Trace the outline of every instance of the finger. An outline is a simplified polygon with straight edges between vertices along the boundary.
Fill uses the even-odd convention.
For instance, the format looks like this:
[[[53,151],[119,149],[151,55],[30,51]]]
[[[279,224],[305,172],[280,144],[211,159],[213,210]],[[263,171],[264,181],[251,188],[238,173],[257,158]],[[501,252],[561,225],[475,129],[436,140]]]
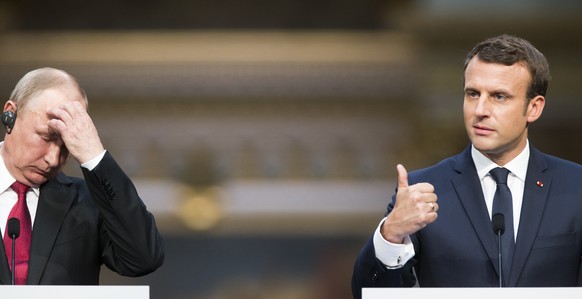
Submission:
[[[47,109],[47,114],[50,120],[56,119],[61,121],[66,124],[71,123],[72,118],[69,112],[63,107],[55,107],[48,110]]]
[[[433,223],[437,220],[438,216],[438,213],[434,212],[435,213],[427,213],[426,216],[425,221],[426,219],[425,226],[429,224]]]
[[[432,212],[436,212],[435,213],[439,210],[439,206],[438,203],[434,202],[433,201],[433,205]]]
[[[398,188],[403,188],[408,187],[408,174],[406,170],[403,165],[399,164],[397,165],[398,179]]]
[[[68,114],[72,116],[73,117],[85,115],[87,112],[83,105],[79,102],[77,101],[73,101],[73,102],[63,105],[62,109],[63,109],[68,112]]]
[[[439,207],[437,203],[435,202],[427,202],[426,205],[428,208],[428,213],[434,213],[432,212],[436,213],[437,212]]]
[[[426,182],[422,182],[412,185],[411,185],[408,187],[412,190],[417,191],[424,193],[431,194],[429,193],[434,193],[435,190],[433,185],[430,183]]]
[[[427,204],[426,206],[429,210],[421,216],[421,221],[419,225],[423,228],[435,222],[439,215],[436,211],[438,208],[438,206],[434,205],[434,211],[432,211],[431,205]]]
[[[53,132],[57,133],[60,135],[66,128],[66,126],[64,122],[59,119],[55,118],[51,119],[50,119],[47,124],[49,129]]]

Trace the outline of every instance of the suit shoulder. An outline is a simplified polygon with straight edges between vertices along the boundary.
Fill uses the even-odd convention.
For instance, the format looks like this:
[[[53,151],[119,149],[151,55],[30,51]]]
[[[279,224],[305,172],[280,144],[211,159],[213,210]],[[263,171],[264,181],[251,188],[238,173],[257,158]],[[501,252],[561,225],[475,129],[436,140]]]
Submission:
[[[582,180],[582,165],[572,161],[567,160],[554,156],[545,154],[545,159],[547,163],[547,172],[557,177],[565,177],[569,180]]]
[[[429,181],[437,179],[437,178],[446,176],[448,174],[455,172],[455,166],[462,157],[461,156],[465,153],[459,153],[459,154],[452,156],[446,158],[430,166],[420,169],[409,172],[409,179],[410,183],[424,181]]]
[[[554,156],[545,154],[546,158],[547,159],[550,166],[556,167],[565,167],[574,170],[582,171],[582,165],[578,163],[568,160]]]
[[[66,175],[65,173],[61,172],[57,175],[56,179],[60,184],[73,186],[73,187],[77,188],[82,187],[86,185],[85,180],[82,178]]]
[[[454,171],[455,166],[465,153],[463,152],[446,158],[428,167],[414,171],[412,172],[421,175],[419,174],[424,174],[438,172],[447,171]]]

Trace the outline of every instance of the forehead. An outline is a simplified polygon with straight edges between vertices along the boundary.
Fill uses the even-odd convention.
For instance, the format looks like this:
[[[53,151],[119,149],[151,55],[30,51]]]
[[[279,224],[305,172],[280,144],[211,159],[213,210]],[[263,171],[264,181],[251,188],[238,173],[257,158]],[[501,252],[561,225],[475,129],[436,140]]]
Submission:
[[[506,88],[511,90],[516,89],[526,89],[529,85],[531,81],[531,76],[527,67],[523,63],[518,63],[508,66],[501,64],[484,62],[475,57],[469,62],[465,71],[465,87],[468,88],[486,87],[491,88]]]
[[[29,111],[40,112],[45,112],[49,109],[55,108],[70,102],[77,101],[84,103],[84,99],[77,89],[70,86],[62,85],[64,86],[58,86],[45,89],[35,94],[29,101],[25,109]]]

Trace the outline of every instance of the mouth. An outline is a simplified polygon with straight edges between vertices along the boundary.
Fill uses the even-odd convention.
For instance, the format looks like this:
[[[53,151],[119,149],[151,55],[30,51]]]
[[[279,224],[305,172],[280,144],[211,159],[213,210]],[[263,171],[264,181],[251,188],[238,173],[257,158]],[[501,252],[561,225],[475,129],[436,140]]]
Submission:
[[[494,132],[494,130],[493,129],[486,126],[480,125],[476,124],[478,125],[473,125],[474,132],[476,135],[483,136],[488,135]]]
[[[44,177],[48,179],[49,178],[52,176],[53,170],[51,169],[44,170],[42,169],[36,168],[35,171],[38,175]]]

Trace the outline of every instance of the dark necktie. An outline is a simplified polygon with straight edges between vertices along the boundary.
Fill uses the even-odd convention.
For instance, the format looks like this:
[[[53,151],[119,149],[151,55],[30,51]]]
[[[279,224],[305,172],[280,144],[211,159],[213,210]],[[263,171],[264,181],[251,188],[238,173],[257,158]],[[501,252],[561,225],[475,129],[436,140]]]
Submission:
[[[492,215],[499,213],[503,214],[505,219],[505,229],[504,233],[501,237],[501,242],[503,265],[503,280],[506,287],[509,279],[512,260],[514,247],[515,246],[513,222],[513,217],[512,196],[509,188],[507,185],[507,178],[509,173],[509,169],[497,167],[489,172],[497,184],[497,188],[494,197],[493,202]]]
[[[15,241],[15,269],[11,269],[15,274],[15,284],[20,285],[26,284],[30,254],[30,250],[32,230],[31,218],[26,201],[26,193],[30,187],[16,181],[11,187],[18,195],[18,200],[12,209],[7,219],[16,218],[20,220],[20,235]],[[12,240],[8,234],[8,227],[6,227],[4,233],[4,245],[8,260],[11,261],[12,257]],[[9,262],[10,268],[12,267],[11,262]]]

